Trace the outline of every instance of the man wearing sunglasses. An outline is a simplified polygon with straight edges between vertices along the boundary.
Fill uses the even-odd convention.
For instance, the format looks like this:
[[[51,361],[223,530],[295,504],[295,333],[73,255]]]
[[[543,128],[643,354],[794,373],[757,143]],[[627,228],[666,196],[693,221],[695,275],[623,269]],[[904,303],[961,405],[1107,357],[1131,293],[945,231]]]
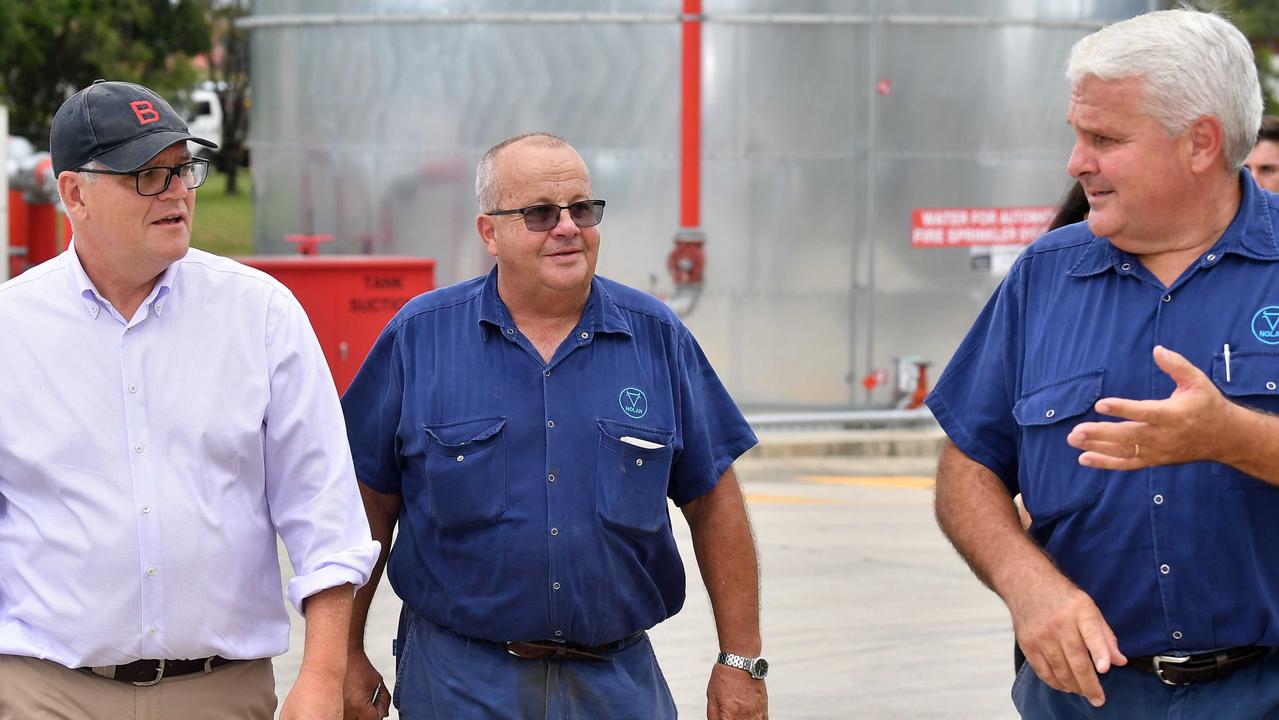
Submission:
[[[758,580],[754,541],[731,464],[756,439],[687,329],[660,300],[594,274],[605,202],[594,198],[587,169],[577,152],[559,137],[538,133],[511,138],[488,151],[477,166],[478,235],[497,265],[487,276],[427,293],[408,303],[386,327],[343,399],[361,490],[374,534],[388,548],[395,523],[401,525],[387,571],[403,605],[397,643],[395,703],[405,718],[661,720],[675,717],[675,707],[645,631],[677,612],[685,600],[685,579],[667,508],[667,497],[683,510],[713,607],[720,645],[706,649],[708,718],[765,718],[767,713],[758,614]],[[362,720],[383,717],[391,701],[364,650],[362,630],[375,584],[387,559],[383,554],[370,584],[357,595],[346,684],[347,718]]]
[[[336,392],[307,317],[287,289],[259,271],[189,248],[196,190],[207,177],[207,162],[192,159],[187,142],[201,143],[163,99],[137,84],[99,81],[71,97],[56,113],[51,130],[51,157],[74,236],[65,253],[0,286],[0,619],[0,720],[43,717],[64,720],[271,719],[276,706],[271,660],[288,648],[289,620],[282,602],[276,536],[282,536],[296,572],[286,594],[307,619],[305,658],[280,718],[340,718],[346,632],[354,588],[366,582],[378,552],[360,508]]]

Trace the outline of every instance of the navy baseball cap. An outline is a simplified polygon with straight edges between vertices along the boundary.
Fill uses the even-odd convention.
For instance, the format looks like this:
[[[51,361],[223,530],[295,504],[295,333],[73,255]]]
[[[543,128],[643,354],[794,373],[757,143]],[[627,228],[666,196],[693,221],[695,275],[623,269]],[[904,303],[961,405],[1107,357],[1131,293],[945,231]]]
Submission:
[[[143,86],[125,82],[98,80],[66,100],[54,115],[50,135],[50,150],[55,177],[64,171],[78,169],[94,159],[109,169],[124,172],[135,170],[175,143],[188,140],[216,150],[218,144],[191,135],[186,124],[165,100]]]

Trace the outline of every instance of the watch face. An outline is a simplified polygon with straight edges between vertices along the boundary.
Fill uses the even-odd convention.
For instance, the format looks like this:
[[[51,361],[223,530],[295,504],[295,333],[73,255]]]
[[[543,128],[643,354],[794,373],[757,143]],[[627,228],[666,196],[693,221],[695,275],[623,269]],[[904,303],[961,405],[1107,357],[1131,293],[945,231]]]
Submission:
[[[756,659],[753,664],[751,670],[751,674],[753,677],[762,679],[767,675],[769,667],[768,661],[761,657]]]

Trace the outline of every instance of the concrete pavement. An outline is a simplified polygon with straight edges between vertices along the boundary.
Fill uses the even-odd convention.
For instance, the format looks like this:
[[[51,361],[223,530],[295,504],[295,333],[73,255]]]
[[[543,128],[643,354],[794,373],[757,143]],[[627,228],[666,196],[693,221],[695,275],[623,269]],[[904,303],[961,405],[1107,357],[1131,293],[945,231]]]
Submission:
[[[748,498],[762,559],[764,650],[772,666],[768,686],[773,720],[927,718],[998,720],[1017,717],[1008,696],[1012,678],[1010,623],[1002,603],[976,580],[940,534],[932,517],[931,473],[935,461],[928,457],[872,458],[746,458],[736,466]],[[709,604],[696,567],[686,526],[675,508],[671,511],[690,580],[685,610],[652,631],[653,642],[683,718],[705,718],[705,685],[718,648]],[[384,582],[372,612],[368,631],[370,655],[389,680],[394,676],[390,645],[396,629],[398,602]],[[282,702],[301,659],[302,623],[295,622],[291,651],[276,660],[277,691]]]

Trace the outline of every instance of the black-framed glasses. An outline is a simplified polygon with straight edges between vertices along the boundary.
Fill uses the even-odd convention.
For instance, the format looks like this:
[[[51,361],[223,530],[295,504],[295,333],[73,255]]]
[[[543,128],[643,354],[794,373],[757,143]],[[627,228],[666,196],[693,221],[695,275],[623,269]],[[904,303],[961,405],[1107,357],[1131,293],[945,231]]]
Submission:
[[[517,209],[497,210],[485,214],[490,216],[514,214],[522,215],[526,228],[532,232],[549,231],[558,224],[561,212],[568,209],[571,220],[580,228],[586,228],[598,225],[602,220],[605,200],[583,200],[564,206],[553,204],[540,204]]]
[[[187,189],[194,190],[204,183],[208,175],[209,162],[204,159],[193,159],[180,165],[169,167],[161,166],[132,171],[117,171],[101,169],[77,168],[75,172],[134,177],[138,194],[144,196],[155,196],[164,193],[169,187],[173,177],[177,176]]]

